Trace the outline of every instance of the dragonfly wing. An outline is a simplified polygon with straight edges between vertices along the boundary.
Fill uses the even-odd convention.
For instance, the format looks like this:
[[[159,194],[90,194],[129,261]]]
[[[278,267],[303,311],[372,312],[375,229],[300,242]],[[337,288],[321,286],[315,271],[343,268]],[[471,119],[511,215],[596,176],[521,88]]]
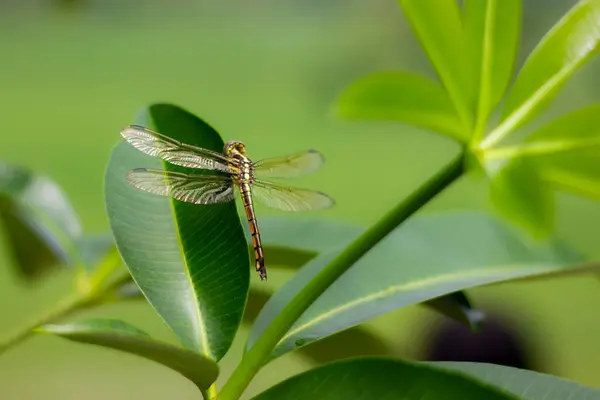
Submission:
[[[138,189],[146,191],[154,194],[171,197],[181,201],[196,204],[207,204],[226,203],[234,200],[234,195],[233,184],[230,178],[226,176],[212,175],[204,175],[188,174],[177,172],[143,168],[138,168],[127,172],[127,180],[129,184]]]
[[[324,158],[322,154],[315,150],[310,150],[303,152],[294,154],[286,157],[270,158],[260,160],[254,164],[254,170],[257,177],[272,178],[291,178],[312,173],[319,169],[324,164]]]
[[[228,159],[225,155],[212,151],[183,143],[147,128],[136,125],[129,125],[121,131],[122,137],[137,149],[148,155],[159,157],[169,163],[185,167],[212,170],[217,170],[225,172],[229,172],[228,162],[237,163],[235,159]]]
[[[252,185],[253,191],[253,196],[262,203],[270,207],[286,211],[307,211],[327,209],[334,205],[333,199],[321,192],[303,189],[286,187],[276,185],[258,180]]]

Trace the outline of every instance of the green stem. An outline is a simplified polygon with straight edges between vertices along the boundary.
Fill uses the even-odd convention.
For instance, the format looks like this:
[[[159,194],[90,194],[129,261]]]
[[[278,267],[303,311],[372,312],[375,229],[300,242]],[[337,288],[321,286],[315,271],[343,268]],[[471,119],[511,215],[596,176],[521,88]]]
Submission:
[[[391,232],[437,195],[463,175],[464,171],[464,151],[438,173],[427,181],[361,235],[323,269],[298,293],[274,319],[254,345],[246,354],[220,392],[219,400],[238,400],[255,375],[268,359],[272,350],[286,333],[311,304],[319,298],[323,292],[357,261]]]
[[[202,390],[201,388],[202,397],[203,395],[204,400],[215,400],[219,397],[217,397],[217,393],[216,384],[212,384],[207,390]]]
[[[34,334],[34,329],[40,326],[66,316],[85,306],[90,299],[86,296],[82,296],[78,294],[75,294],[56,304],[55,308],[25,326],[1,342],[0,343],[0,354],[19,344]]]

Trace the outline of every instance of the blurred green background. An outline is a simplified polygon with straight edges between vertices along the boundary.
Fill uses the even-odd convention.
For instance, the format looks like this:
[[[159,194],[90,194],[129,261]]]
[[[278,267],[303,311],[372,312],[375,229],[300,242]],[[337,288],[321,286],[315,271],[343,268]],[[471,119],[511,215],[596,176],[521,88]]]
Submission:
[[[336,199],[337,207],[318,216],[368,225],[454,156],[457,147],[449,140],[426,131],[399,124],[339,121],[331,113],[336,95],[353,80],[372,71],[404,68],[434,74],[394,0],[254,0],[193,1],[137,0],[123,3],[116,0],[0,1],[0,159],[30,167],[55,179],[70,197],[88,233],[108,229],[103,202],[103,174],[111,149],[119,139],[119,129],[132,122],[137,110],[153,102],[174,102],[211,123],[224,138],[246,141],[251,158],[277,156],[311,147],[324,152],[328,162],[321,172],[299,180],[297,184],[325,191]],[[0,399],[144,399],[197,398],[196,388],[182,377],[160,365],[117,352],[67,342],[56,338],[36,337],[0,357]],[[596,277],[574,277],[536,283],[516,283],[476,289],[469,292],[478,306],[505,314],[513,319],[541,370],[600,388],[600,321],[595,310],[600,301],[600,285]],[[11,271],[8,252],[0,246],[0,338],[49,308],[69,284],[69,273],[63,273],[40,285],[23,284]],[[589,256],[599,258],[600,205],[584,199],[559,193],[558,235]],[[367,324],[368,328],[386,336],[397,356],[419,357],[427,339],[423,334],[438,317],[421,306],[402,309]],[[523,41],[519,64],[542,36],[575,1],[524,0]],[[592,61],[570,82],[542,119],[547,119],[597,100],[599,64]],[[468,177],[432,203],[424,212],[457,209],[489,209],[484,183]],[[174,339],[149,307],[141,302],[101,308],[92,314],[126,319],[163,339]],[[307,360],[290,354],[264,368],[246,394],[251,395],[288,376],[311,366]],[[222,364],[222,379],[230,373],[243,347],[245,329]],[[260,215],[276,212],[259,207]],[[281,274],[272,285],[286,278]]]

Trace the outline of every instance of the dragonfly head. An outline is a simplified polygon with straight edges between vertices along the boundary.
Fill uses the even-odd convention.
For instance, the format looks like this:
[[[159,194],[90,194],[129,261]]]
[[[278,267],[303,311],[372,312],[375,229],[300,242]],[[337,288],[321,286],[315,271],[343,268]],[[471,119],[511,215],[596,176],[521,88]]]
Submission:
[[[232,157],[236,155],[245,155],[246,151],[246,147],[244,143],[239,141],[231,140],[233,141],[228,141],[224,146],[224,151],[225,155]]]

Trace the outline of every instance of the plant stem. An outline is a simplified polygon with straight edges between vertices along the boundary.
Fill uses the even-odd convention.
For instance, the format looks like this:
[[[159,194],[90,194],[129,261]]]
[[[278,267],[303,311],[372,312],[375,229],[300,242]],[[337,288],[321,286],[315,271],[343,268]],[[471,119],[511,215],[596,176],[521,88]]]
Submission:
[[[83,296],[76,294],[66,298],[62,301],[57,303],[55,308],[44,315],[38,318],[1,342],[0,343],[0,354],[17,345],[25,340],[34,334],[34,329],[40,326],[65,316],[85,306],[89,300],[88,296]]]
[[[212,384],[207,390],[201,390],[204,400],[215,400],[219,397],[217,397],[217,393],[216,384]]]
[[[357,261],[391,232],[447,187],[464,174],[464,149],[454,160],[412,193],[361,235],[323,269],[295,296],[275,318],[244,357],[222,389],[219,396],[219,400],[238,400],[255,375],[268,359],[272,350],[286,333],[311,304],[319,298],[323,292]]]

